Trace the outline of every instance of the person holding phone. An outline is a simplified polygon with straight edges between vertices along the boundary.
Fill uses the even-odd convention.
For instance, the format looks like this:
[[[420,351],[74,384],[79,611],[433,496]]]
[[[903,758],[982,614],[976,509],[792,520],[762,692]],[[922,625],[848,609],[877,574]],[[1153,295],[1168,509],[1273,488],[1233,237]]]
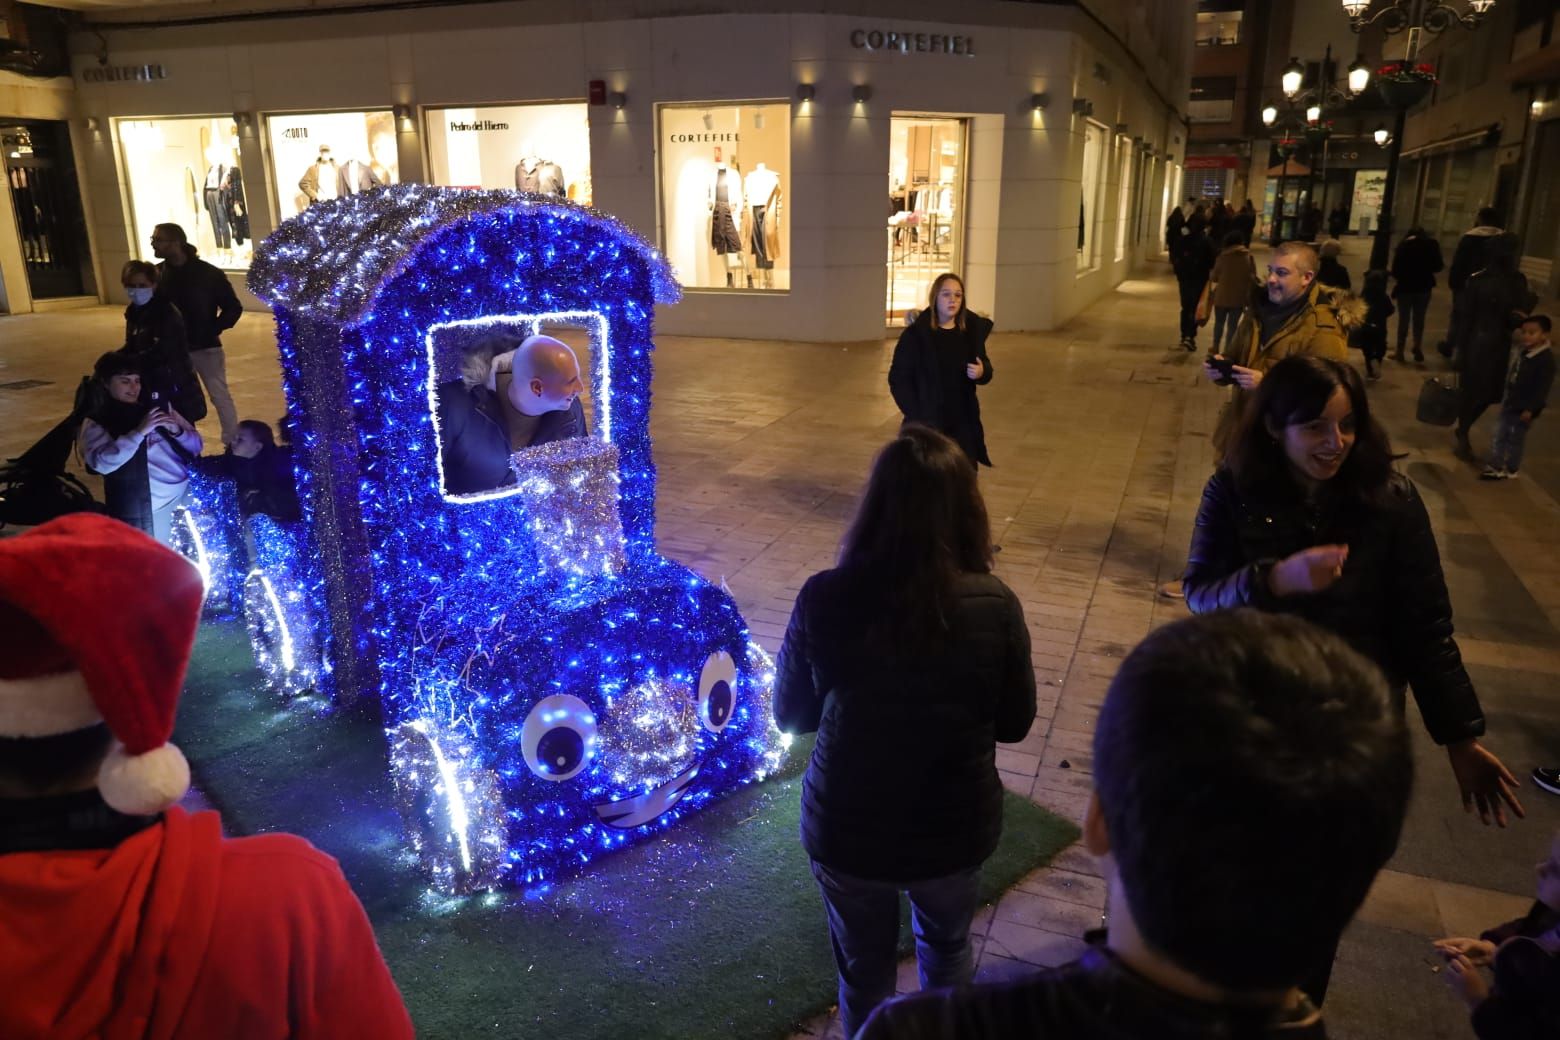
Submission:
[[[1373,419],[1361,375],[1346,362],[1298,355],[1278,362],[1264,376],[1220,467],[1206,485],[1196,520],[1184,580],[1186,603],[1195,614],[1243,606],[1298,615],[1341,635],[1384,672],[1400,705],[1411,689],[1430,737],[1446,749],[1466,811],[1505,827],[1508,811],[1522,817],[1514,776],[1479,740],[1486,730],[1481,706],[1454,639],[1450,601],[1429,516],[1413,482],[1393,469],[1390,443],[1384,429]],[[1320,966],[1305,991],[1320,1005],[1331,965]]]
[[[89,386],[89,401],[78,441],[79,451],[88,470],[103,475],[108,514],[153,536],[166,545],[170,540],[173,513],[187,491],[191,462],[200,455],[204,443],[192,424],[157,393],[147,404],[141,401],[141,370],[137,358],[123,349],[103,355],[97,362]]]
[[[931,286],[928,308],[919,313],[901,335],[894,352],[888,378],[891,393],[906,422],[927,425],[955,440],[974,463],[991,467],[975,387],[989,384],[994,371],[985,346],[994,322],[967,310],[964,283],[959,276],[951,272],[940,275]]]

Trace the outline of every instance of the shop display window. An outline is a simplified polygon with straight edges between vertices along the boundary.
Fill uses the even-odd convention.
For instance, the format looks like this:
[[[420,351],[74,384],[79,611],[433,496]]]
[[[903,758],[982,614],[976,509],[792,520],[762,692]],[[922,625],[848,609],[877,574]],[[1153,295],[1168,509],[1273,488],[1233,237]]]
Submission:
[[[280,216],[283,220],[304,211],[309,205],[399,181],[397,141],[392,111],[299,113],[268,116],[267,122],[272,165]]]
[[[1092,121],[1085,123],[1085,133],[1079,218],[1078,249],[1078,269],[1081,273],[1098,265],[1099,251],[1098,235],[1105,154],[1106,128]]]
[[[660,105],[658,115],[663,249],[684,287],[696,289],[789,290],[788,220],[790,104],[785,101],[706,105]]]
[[[887,240],[887,325],[899,326],[907,312],[926,308],[932,284],[941,273],[962,270],[962,254],[968,121],[960,118],[895,114],[890,122]]]
[[[250,235],[249,214],[239,160],[237,131],[231,116],[158,119],[116,119],[137,253],[150,257],[150,239],[154,225],[168,222],[181,226],[200,257],[222,268],[241,270],[249,266],[253,245]]]
[[[564,103],[429,109],[425,112],[431,176],[434,184],[456,187],[523,190],[562,197],[589,206],[592,200],[588,106],[583,103]]]
[[[1126,247],[1131,198],[1131,177],[1132,173],[1131,156],[1127,138],[1119,137],[1117,141],[1117,151],[1120,157],[1118,188],[1118,209],[1114,260],[1119,261],[1124,259]]]

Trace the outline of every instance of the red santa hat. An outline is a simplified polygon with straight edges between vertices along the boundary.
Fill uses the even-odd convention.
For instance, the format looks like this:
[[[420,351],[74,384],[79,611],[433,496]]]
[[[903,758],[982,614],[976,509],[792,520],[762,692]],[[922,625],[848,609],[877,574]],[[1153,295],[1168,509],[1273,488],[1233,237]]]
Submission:
[[[201,576],[187,560],[134,528],[97,514],[70,514],[0,543],[0,737],[35,738],[62,734],[104,722],[117,741],[99,770],[98,787],[106,803],[120,812],[143,815],[159,813],[180,799],[189,787],[189,768],[181,752],[168,742],[204,596]]]

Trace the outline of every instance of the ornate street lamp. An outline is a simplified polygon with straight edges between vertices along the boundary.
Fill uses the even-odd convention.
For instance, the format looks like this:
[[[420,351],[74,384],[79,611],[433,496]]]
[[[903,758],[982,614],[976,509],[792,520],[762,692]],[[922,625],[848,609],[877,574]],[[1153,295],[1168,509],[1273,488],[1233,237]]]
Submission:
[[[1393,129],[1379,128],[1375,136],[1378,144],[1389,145],[1387,176],[1369,264],[1370,269],[1386,269],[1390,251],[1395,190],[1407,109],[1427,95],[1435,82],[1434,68],[1416,62],[1423,32],[1439,33],[1456,28],[1476,29],[1494,5],[1496,0],[1468,0],[1465,12],[1448,3],[1435,0],[1341,0],[1355,34],[1378,22],[1388,35],[1408,31],[1404,58],[1382,68],[1375,77],[1381,97],[1396,110]]]
[[[1287,98],[1292,99],[1298,94],[1301,88],[1305,70],[1298,58],[1292,58],[1290,63],[1285,67],[1281,75],[1281,85],[1283,93]]]
[[[1357,57],[1348,69],[1347,92],[1337,89],[1332,80],[1333,73],[1330,44],[1320,65],[1323,81],[1308,89],[1304,88],[1305,66],[1298,58],[1292,58],[1282,71],[1280,81],[1286,101],[1284,111],[1270,101],[1260,110],[1264,127],[1272,128],[1282,123],[1286,134],[1277,147],[1284,160],[1275,201],[1272,237],[1274,246],[1281,242],[1284,204],[1283,186],[1288,177],[1289,158],[1297,146],[1292,130],[1302,132],[1313,154],[1311,170],[1307,177],[1306,198],[1314,201],[1315,153],[1324,146],[1331,133],[1331,123],[1324,118],[1328,107],[1345,105],[1368,86],[1370,79],[1369,69],[1362,57]]]
[[[1378,147],[1386,147],[1392,139],[1392,135],[1389,129],[1383,123],[1374,130],[1372,135],[1374,140]]]

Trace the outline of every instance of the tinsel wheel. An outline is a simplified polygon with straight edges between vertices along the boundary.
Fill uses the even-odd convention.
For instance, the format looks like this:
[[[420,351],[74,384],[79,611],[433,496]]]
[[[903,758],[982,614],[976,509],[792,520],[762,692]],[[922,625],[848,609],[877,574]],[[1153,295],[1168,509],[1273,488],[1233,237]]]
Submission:
[[[197,505],[176,507],[171,518],[170,546],[188,560],[200,573],[206,593],[204,607],[207,616],[227,614],[234,608],[230,600],[231,587],[229,571],[232,566],[233,549],[217,518]]]
[[[320,657],[313,635],[313,630],[297,592],[280,576],[274,578],[265,571],[256,569],[244,581],[243,602],[245,619],[255,659],[271,688],[286,697],[294,697],[315,688],[320,675]]]
[[[458,747],[450,735],[437,733],[425,719],[401,725],[392,730],[391,771],[397,794],[397,806],[418,859],[441,891],[464,895],[498,886],[504,865],[504,806],[496,777],[488,770],[467,766],[467,749]]]

